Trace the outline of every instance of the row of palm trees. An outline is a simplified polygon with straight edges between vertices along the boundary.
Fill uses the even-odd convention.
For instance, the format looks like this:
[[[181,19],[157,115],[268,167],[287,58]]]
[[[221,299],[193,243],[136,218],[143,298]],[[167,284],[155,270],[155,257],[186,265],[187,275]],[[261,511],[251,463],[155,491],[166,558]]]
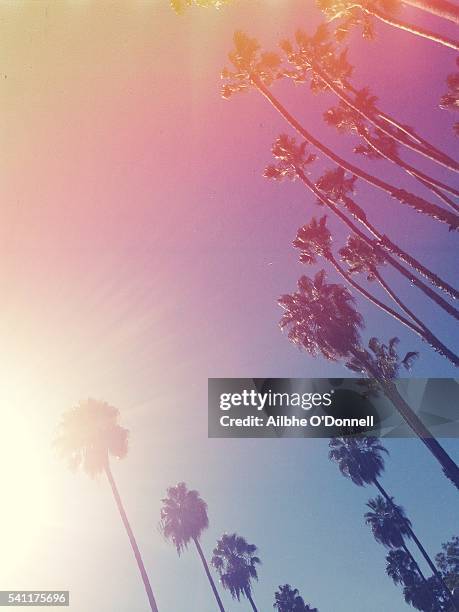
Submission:
[[[373,485],[380,495],[369,500],[364,522],[369,525],[376,540],[390,550],[387,555],[387,573],[395,583],[403,585],[405,601],[422,612],[459,612],[459,536],[442,546],[444,550],[437,556],[438,569],[415,533],[412,525],[401,506],[397,505],[381,484],[381,478],[384,468],[385,447],[375,438],[333,438],[329,444],[329,458],[336,463],[341,473],[359,487]],[[104,472],[109,483],[139,569],[151,610],[157,612],[158,607],[143,560],[110,467],[110,457],[121,459],[126,456],[128,448],[128,431],[119,425],[119,411],[105,402],[88,399],[63,415],[55,445],[72,469],[80,468],[93,477]],[[193,543],[201,561],[220,612],[224,612],[224,607],[201,544],[201,536],[209,525],[207,505],[196,490],[189,489],[184,482],[167,489],[166,497],[162,501],[159,526],[164,537],[173,544],[179,556]],[[220,585],[236,600],[247,599],[253,611],[258,612],[254,597],[252,585],[258,578],[257,568],[261,563],[256,546],[235,533],[225,534],[217,541],[210,563],[219,577]],[[319,612],[303,601],[297,589],[287,584],[279,586],[273,606],[279,612]],[[426,578],[408,545],[410,541],[414,544],[432,572],[431,577]]]
[[[63,415],[55,442],[55,448],[73,470],[81,469],[92,477],[102,474],[106,476],[134,555],[152,612],[158,612],[158,607],[144,563],[110,466],[110,458],[123,459],[127,456],[129,431],[119,425],[119,411],[108,403],[88,398]],[[193,543],[201,561],[220,612],[226,612],[200,542],[202,534],[209,526],[207,505],[196,490],[187,489],[186,483],[182,482],[166,490],[168,495],[162,500],[159,527],[164,537],[174,545],[179,556]],[[257,547],[235,533],[225,534],[217,541],[210,564],[219,576],[221,586],[237,601],[246,598],[254,612],[258,612],[254,599],[252,582],[258,580],[257,567],[261,562],[257,554]],[[279,587],[273,606],[280,612],[319,612],[304,602],[297,590],[287,584]]]
[[[374,499],[370,499],[367,505],[369,509],[365,515],[365,522],[369,526],[376,541],[388,549],[386,571],[395,583],[403,585],[405,601],[417,609],[426,612],[439,612],[443,610],[450,612],[459,612],[459,591],[448,575],[448,568],[443,558],[444,575],[437,567],[415,533],[411,522],[407,517],[402,507],[397,505],[381,484],[380,479],[384,469],[384,454],[388,454],[387,450],[377,439],[369,437],[364,439],[352,438],[335,438],[330,441],[329,458],[336,463],[341,473],[359,487],[373,485],[380,492]],[[425,577],[408,545],[409,541],[413,542],[430,569],[432,577]]]

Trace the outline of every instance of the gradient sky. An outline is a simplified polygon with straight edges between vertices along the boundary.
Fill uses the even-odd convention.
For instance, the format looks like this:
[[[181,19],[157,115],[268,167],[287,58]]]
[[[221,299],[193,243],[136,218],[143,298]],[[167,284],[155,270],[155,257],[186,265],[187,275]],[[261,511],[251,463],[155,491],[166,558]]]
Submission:
[[[131,430],[130,456],[112,466],[148,568],[161,612],[213,612],[216,606],[194,550],[180,558],[158,533],[159,506],[166,488],[181,480],[198,489],[209,504],[210,527],[202,541],[208,555],[221,533],[236,531],[258,545],[263,563],[254,592],[260,611],[271,610],[275,587],[289,581],[321,612],[393,612],[407,610],[400,592],[384,574],[384,549],[376,544],[363,523],[364,503],[373,492],[356,488],[328,461],[325,440],[207,440],[207,377],[331,376],[349,373],[340,365],[313,359],[294,349],[278,331],[277,296],[293,289],[298,276],[305,272],[290,244],[299,226],[322,212],[299,184],[272,184],[261,177],[274,138],[287,127],[255,92],[222,101],[219,76],[236,29],[248,31],[270,49],[300,26],[311,32],[321,19],[312,2],[238,2],[222,11],[192,10],[178,18],[164,2],[3,2],[0,8],[1,165],[0,282],[0,408],[1,412],[0,481],[4,484],[0,512],[0,589],[70,589],[75,612],[141,612],[147,608],[142,584],[106,482],[70,474],[54,455],[51,443],[60,414],[84,397],[103,398],[121,409],[122,424]],[[350,58],[356,66],[355,84],[370,84],[382,107],[452,154],[457,146],[451,133],[452,116],[437,107],[447,73],[454,71],[454,53],[379,26],[377,42],[367,43],[353,35]],[[457,495],[418,440],[392,441],[384,485],[405,508],[431,554],[458,529]],[[357,196],[386,231],[452,282],[457,281],[457,247],[452,234],[362,185]],[[277,83],[275,90],[306,124],[339,152],[351,152],[352,143],[325,126],[320,115],[332,98]],[[392,281],[452,348],[458,346],[457,330],[395,277]],[[400,336],[404,350],[423,349],[419,341],[359,301],[370,335]],[[424,350],[413,376],[451,376],[455,372],[445,359]],[[224,594],[226,612],[248,609],[247,603],[235,604]],[[385,174],[408,186],[413,184],[387,165]],[[458,459],[459,445],[449,439],[444,446]],[[406,9],[406,18],[432,24]],[[437,23],[437,30],[452,34],[451,28]]]

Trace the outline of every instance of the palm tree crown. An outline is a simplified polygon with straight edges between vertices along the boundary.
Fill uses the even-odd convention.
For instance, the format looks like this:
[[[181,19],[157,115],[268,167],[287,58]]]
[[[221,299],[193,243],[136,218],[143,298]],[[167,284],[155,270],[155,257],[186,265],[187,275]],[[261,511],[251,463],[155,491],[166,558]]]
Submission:
[[[209,525],[207,513],[207,505],[196,490],[189,490],[183,481],[175,486],[167,489],[167,497],[162,500],[160,529],[166,539],[171,541],[176,548],[179,555],[187,548],[191,540],[199,540],[202,533]]]
[[[60,423],[55,445],[62,456],[68,460],[69,466],[73,469],[82,468],[89,476],[94,476],[103,472],[108,464],[109,457],[124,458],[128,450],[128,441],[129,431],[118,424],[119,410],[105,402],[91,399],[80,402],[77,406],[64,414]]]
[[[376,479],[380,477],[384,469],[384,462],[383,453],[389,454],[387,450],[375,437],[357,438],[342,438],[332,438],[329,443],[329,458],[337,464],[341,473],[346,477],[351,479],[354,484],[361,486],[374,483]]]
[[[334,361],[347,356],[359,345],[359,331],[363,326],[363,319],[354,306],[354,301],[350,293],[343,285],[327,283],[325,271],[321,270],[313,279],[302,275],[297,284],[298,290],[292,294],[282,296],[279,301],[279,305],[285,310],[280,322],[280,328],[288,328],[288,338],[294,343],[314,356],[321,354],[326,358]]]
[[[318,612],[317,608],[312,608],[304,602],[303,598],[299,594],[298,589],[292,588],[289,584],[279,585],[279,589],[275,594],[275,602],[272,606],[280,612]]]
[[[258,579],[256,566],[261,563],[260,559],[256,556],[257,550],[256,546],[247,542],[244,538],[234,533],[232,534],[224,534],[217,543],[217,547],[213,550],[212,564],[219,574],[223,587],[228,590],[235,599],[240,600],[241,595],[246,596],[251,596],[251,582]]]
[[[365,515],[365,522],[369,525],[376,540],[388,548],[399,548],[403,546],[405,537],[411,538],[411,523],[406,516],[402,507],[395,505],[393,501],[390,503],[381,496],[379,494],[376,498],[370,499],[367,505],[370,510]]]

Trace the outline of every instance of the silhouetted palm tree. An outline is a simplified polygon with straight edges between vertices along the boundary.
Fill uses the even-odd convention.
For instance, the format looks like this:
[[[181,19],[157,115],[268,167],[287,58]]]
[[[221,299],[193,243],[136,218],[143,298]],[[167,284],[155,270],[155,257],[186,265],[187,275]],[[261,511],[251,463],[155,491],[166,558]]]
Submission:
[[[301,251],[300,259],[304,264],[317,264],[317,257],[321,256],[325,258],[344,279],[363,296],[376,306],[410,329],[430,345],[436,351],[442,354],[452,361],[455,365],[459,365],[459,358],[442,343],[404,304],[390,288],[376,268],[385,263],[385,259],[374,248],[369,246],[358,238],[352,236],[348,239],[347,248],[339,250],[342,257],[350,266],[350,272],[366,272],[369,280],[377,278],[393,300],[412,318],[414,322],[407,319],[379,300],[362,286],[355,282],[351,275],[342,267],[333,255],[331,234],[326,225],[326,218],[324,215],[318,222],[314,217],[309,224],[300,228],[293,245]]]
[[[170,487],[167,491],[167,497],[162,500],[163,505],[161,511],[160,529],[166,539],[173,543],[179,555],[186,549],[192,540],[194,543],[217,602],[220,612],[224,612],[224,608],[213,579],[199,541],[202,533],[209,526],[207,511],[207,505],[196,490],[188,490],[186,484],[182,482],[174,487]]]
[[[275,594],[275,602],[272,606],[280,612],[319,612],[317,608],[312,608],[309,604],[305,604],[304,600],[299,594],[298,589],[292,588],[289,584],[279,585],[279,589]]]
[[[145,588],[152,612],[158,612],[157,606],[143,561],[110,467],[110,457],[121,459],[126,456],[128,449],[128,430],[121,427],[118,422],[119,416],[119,411],[108,403],[92,399],[81,402],[74,408],[63,415],[55,445],[62,456],[67,459],[69,464],[72,469],[82,468],[87,474],[93,477],[104,472],[109,482],[115,501],[130,542]]]
[[[249,544],[244,538],[235,534],[225,534],[220,538],[214,551],[211,563],[219,574],[221,582],[223,587],[228,590],[234,599],[240,600],[241,595],[248,599],[254,612],[258,612],[252,596],[252,588],[251,584],[253,580],[258,580],[257,567],[261,562],[257,555],[257,548],[254,544]]]
[[[254,87],[258,90],[296,131],[308,142],[318,149],[327,157],[346,170],[387,193],[399,201],[432,218],[447,224],[452,229],[457,229],[459,225],[459,217],[452,212],[446,210],[414,194],[390,184],[378,177],[372,175],[340,157],[317,139],[298,122],[269,90],[269,86],[276,80],[282,77],[286,73],[281,68],[280,58],[276,54],[268,53],[260,54],[260,48],[257,41],[237,31],[234,37],[235,49],[229,55],[230,60],[234,67],[234,72],[224,68],[221,76],[228,81],[222,91],[222,96],[227,99],[236,93]]]
[[[324,12],[330,21],[337,19],[343,18],[344,21],[335,32],[340,40],[346,35],[350,28],[356,25],[361,25],[363,28],[363,33],[364,37],[370,39],[374,38],[374,29],[372,21],[373,17],[386,24],[398,29],[440,44],[455,50],[459,50],[459,42],[437,34],[429,30],[401,20],[394,15],[397,3],[390,0],[383,0],[379,3],[363,0],[355,2],[354,0],[318,0],[317,4]]]

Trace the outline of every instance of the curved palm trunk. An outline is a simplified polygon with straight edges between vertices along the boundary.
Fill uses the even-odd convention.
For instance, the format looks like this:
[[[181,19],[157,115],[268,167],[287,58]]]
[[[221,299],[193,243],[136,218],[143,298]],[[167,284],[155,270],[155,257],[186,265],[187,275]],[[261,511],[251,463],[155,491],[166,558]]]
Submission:
[[[108,462],[105,467],[105,472],[113,493],[114,498],[123,523],[127,533],[144,585],[152,612],[158,612],[158,610],[151,586],[138,546],[136,540],[129,522],[119,493]]]
[[[367,14],[372,16],[386,24],[401,30],[442,45],[457,51],[459,48],[459,43],[452,39],[437,34],[429,30],[419,27],[386,14],[373,7],[370,9],[359,4],[354,5]]]
[[[364,367],[368,375],[378,381],[384,393],[388,398],[414,433],[418,436],[442,467],[444,473],[451,482],[459,489],[459,467],[444,449],[428,429],[414,412],[398,391],[393,381],[384,380],[368,361],[363,359],[361,354],[355,349],[351,349],[351,353]]]
[[[439,306],[455,318],[459,320],[459,312],[441,297],[435,293],[432,289],[403,266],[388,253],[384,253],[386,261]],[[365,234],[351,221],[347,217],[335,204],[323,195],[320,191],[307,177],[302,171],[297,169],[298,177],[315,196],[347,225],[352,231],[369,245],[374,248],[374,242]],[[359,220],[368,229],[373,228],[357,210],[357,206],[353,205],[352,209],[350,210],[351,214],[358,215]],[[373,234],[381,239],[381,245],[389,251],[391,246],[396,246],[388,238],[379,234]]]
[[[382,287],[394,301],[420,328],[416,333],[432,346],[432,348],[450,360],[455,366],[459,366],[459,357],[442,343],[434,334],[406,305],[395,293],[376,269],[373,269],[372,272]]]
[[[205,572],[210,584],[218,605],[220,612],[225,612],[221,599],[215,585],[214,581],[212,577],[205,557],[199,542],[197,538],[193,538],[197,551],[204,567]]]
[[[455,211],[459,213],[459,206],[443,194],[440,190],[445,191],[456,197],[459,197],[459,190],[436,179],[420,171],[406,162],[398,156],[388,154],[383,150],[368,136],[363,128],[357,127],[358,133],[365,142],[378,154],[385,159],[404,169],[408,174],[412,176],[422,184],[429,189],[439,197]]]
[[[404,4],[406,4],[430,13],[434,15],[451,21],[456,24],[459,24],[459,7],[447,0],[402,0]]]
[[[454,365],[459,366],[459,357],[444,345],[399,299],[385,282],[375,269],[373,273],[389,295],[397,304],[401,308],[419,325],[419,327],[407,319],[379,300],[368,291],[356,282],[339,264],[332,254],[330,253],[326,258],[340,275],[354,288],[369,301],[382,310],[407,327],[431,346],[435,350],[451,361]]]
[[[453,596],[451,592],[445,583],[441,574],[433,562],[431,558],[417,537],[409,523],[405,522],[405,525],[409,533],[411,538],[417,547],[427,563],[433,574],[442,586],[449,598],[451,603],[453,604],[453,610],[459,611],[456,604],[454,603]],[[391,506],[397,510],[391,498],[376,478],[374,483],[378,490],[383,496],[389,504]],[[422,578],[425,579],[421,571],[418,566],[418,570]],[[413,558],[411,554],[407,548],[404,549]]]
[[[348,171],[370,184],[389,194],[400,202],[409,206],[420,212],[448,225],[452,229],[459,229],[459,216],[438,206],[427,201],[422,198],[388,183],[379,178],[374,176],[355,166],[337,155],[330,149],[310,134],[286,109],[271,93],[267,87],[259,80],[257,76],[252,75],[251,80],[253,84],[258,90],[284,118],[290,126],[302,136],[307,141],[319,150],[327,157],[333,161],[343,169]]]
[[[368,121],[375,127],[380,130],[387,136],[391,138],[400,144],[428,158],[429,159],[457,172],[459,171],[459,164],[452,159],[446,162],[446,157],[443,153],[442,156],[438,156],[430,149],[409,141],[406,137],[398,136],[375,117],[371,113],[367,112],[346,94],[343,88],[338,86],[328,74],[316,63],[309,58],[308,61],[309,65],[313,71],[322,81],[346,106]]]
[[[449,161],[452,159],[442,151],[438,149],[431,143],[421,136],[411,127],[402,124],[393,117],[383,112],[382,110],[375,106],[374,108],[374,112],[378,119],[394,127],[404,135],[409,137],[414,142],[421,145],[426,149],[433,151],[438,157],[445,159],[445,161]],[[360,93],[359,90],[354,87],[351,82],[347,80],[343,80],[344,87],[356,96]]]
[[[258,610],[255,604],[251,594],[250,590],[246,590],[245,593],[246,596],[250,603],[253,610],[253,612],[258,612]]]

